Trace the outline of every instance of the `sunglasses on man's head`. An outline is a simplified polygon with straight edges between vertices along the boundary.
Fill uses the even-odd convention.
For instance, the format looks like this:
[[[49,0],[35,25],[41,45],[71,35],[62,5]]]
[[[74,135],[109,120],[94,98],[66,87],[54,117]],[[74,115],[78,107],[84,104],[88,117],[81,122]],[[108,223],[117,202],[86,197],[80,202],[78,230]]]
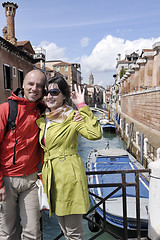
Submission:
[[[50,93],[51,96],[58,96],[60,94],[60,90],[58,89],[54,89],[46,90],[45,88],[44,92],[44,96],[46,96]]]

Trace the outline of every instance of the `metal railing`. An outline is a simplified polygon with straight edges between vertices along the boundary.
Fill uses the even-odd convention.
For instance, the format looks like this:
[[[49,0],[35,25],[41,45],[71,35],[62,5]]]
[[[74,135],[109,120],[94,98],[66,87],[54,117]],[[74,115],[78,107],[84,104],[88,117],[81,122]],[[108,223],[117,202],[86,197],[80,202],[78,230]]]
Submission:
[[[93,224],[99,228],[99,232],[87,240],[93,240],[97,238],[101,235],[106,232],[111,235],[117,239],[126,240],[128,239],[127,218],[127,196],[126,191],[128,186],[129,187],[134,186],[136,190],[136,217],[137,235],[137,239],[140,240],[141,238],[141,231],[140,210],[140,200],[139,191],[140,193],[139,186],[139,178],[140,178],[139,174],[148,173],[149,173],[150,169],[138,169],[136,170],[128,170],[106,171],[92,171],[86,172],[86,176],[105,174],[121,174],[121,176],[122,182],[118,183],[113,183],[93,184],[89,184],[88,187],[90,189],[94,188],[111,187],[115,187],[115,189],[108,195],[103,198],[90,191],[89,190],[89,194],[99,199],[99,202],[92,207],[88,212],[88,213],[84,215],[84,219]],[[108,226],[106,219],[106,200],[109,198],[119,190],[122,189],[123,209],[123,237],[119,236],[109,229]],[[102,223],[100,224],[91,220],[89,216],[92,212],[96,211],[97,207],[101,205],[103,205],[103,214]],[[133,182],[127,182],[126,179],[126,175],[129,173],[134,173],[135,175],[135,181]],[[57,237],[53,239],[56,240],[60,239],[63,235],[61,232],[61,234],[57,236]]]
[[[98,171],[86,172],[87,175],[109,174],[121,174],[122,179],[122,183],[113,183],[105,184],[107,183],[99,184],[89,184],[88,186],[89,188],[106,187],[117,187],[116,189],[107,196],[104,197],[106,198],[101,199],[97,196],[95,196],[101,200],[96,204],[96,205],[92,207],[84,217],[86,220],[91,221],[87,216],[90,213],[96,209],[99,205],[103,204],[103,225],[98,227],[102,230],[94,236],[89,239],[90,240],[96,239],[97,237],[101,235],[105,232],[107,232],[113,236],[117,239],[128,239],[127,218],[127,201],[126,188],[128,187],[135,186],[136,190],[136,213],[137,233],[137,239],[140,240],[141,238],[141,232],[140,211],[140,206],[139,185],[139,174],[142,173],[149,173],[150,169],[138,169],[136,170],[127,170],[107,171]],[[107,229],[106,219],[105,202],[108,198],[110,198],[113,194],[121,189],[122,188],[123,208],[123,220],[124,232],[123,237],[119,236]],[[129,182],[131,183],[126,182],[126,174],[128,173],[134,173],[135,175],[135,182]],[[90,192],[88,192],[92,195],[96,195]]]

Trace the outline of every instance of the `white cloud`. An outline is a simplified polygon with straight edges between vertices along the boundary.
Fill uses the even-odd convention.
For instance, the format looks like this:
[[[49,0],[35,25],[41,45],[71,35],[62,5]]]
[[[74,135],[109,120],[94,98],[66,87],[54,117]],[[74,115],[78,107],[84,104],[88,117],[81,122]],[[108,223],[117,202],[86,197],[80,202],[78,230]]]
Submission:
[[[46,41],[42,41],[37,47],[41,47],[45,49],[46,51],[46,59],[49,60],[64,59],[62,60],[66,59],[65,56],[65,48],[61,48],[56,45],[56,44],[52,42],[50,43]]]
[[[141,51],[144,48],[148,49],[152,49],[153,43],[160,41],[160,37],[158,38],[145,39],[143,38],[131,41],[132,40],[126,40],[121,38],[117,38],[110,35],[108,35],[97,43],[90,55],[85,55],[81,57],[77,56],[74,60],[80,63],[82,72],[83,82],[88,83],[90,73],[92,73],[94,77],[96,85],[103,82],[104,86],[108,84],[113,84],[113,74],[116,73],[116,59],[118,54],[121,53],[121,59],[124,59],[126,53],[127,54],[139,50]],[[51,42],[42,41],[38,47],[43,47],[46,51],[47,60],[53,60],[60,59],[69,62],[73,62],[73,60],[68,60],[65,55],[65,47],[63,48],[58,47],[55,43]],[[85,46],[89,40],[88,38],[84,38],[81,41],[81,45]]]
[[[86,76],[90,74],[92,72],[96,76],[101,73],[100,77],[102,77],[102,73],[105,76],[106,73],[105,82],[106,82],[110,71],[110,81],[112,77],[112,81],[114,79],[113,78],[111,74],[116,71],[116,62],[117,54],[121,54],[122,58],[120,59],[124,59],[125,55],[134,51],[140,50],[144,48],[151,49],[154,43],[160,41],[160,37],[156,39],[153,38],[149,39],[143,39],[143,38],[131,41],[132,40],[125,40],[121,38],[117,38],[110,35],[105,36],[100,42],[97,43],[91,54],[92,55],[86,55],[81,57],[81,61],[80,61],[82,69],[82,73]],[[97,83],[103,80],[105,79],[97,79]]]
[[[85,37],[81,39],[81,47],[87,47],[89,43],[89,40],[91,40],[87,37]]]

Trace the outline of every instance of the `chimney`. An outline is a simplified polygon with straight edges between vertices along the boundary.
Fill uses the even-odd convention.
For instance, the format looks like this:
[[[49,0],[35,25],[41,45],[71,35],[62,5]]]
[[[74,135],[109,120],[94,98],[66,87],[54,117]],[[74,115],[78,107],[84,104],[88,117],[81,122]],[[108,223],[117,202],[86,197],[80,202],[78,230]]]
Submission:
[[[3,36],[5,36],[5,39],[12,43],[14,45],[16,45],[17,39],[15,37],[15,30],[14,19],[16,11],[16,10],[18,7],[18,5],[13,3],[14,2],[6,2],[2,3],[2,5],[5,9],[5,14],[7,18],[7,32],[6,32],[4,27],[3,32]]]

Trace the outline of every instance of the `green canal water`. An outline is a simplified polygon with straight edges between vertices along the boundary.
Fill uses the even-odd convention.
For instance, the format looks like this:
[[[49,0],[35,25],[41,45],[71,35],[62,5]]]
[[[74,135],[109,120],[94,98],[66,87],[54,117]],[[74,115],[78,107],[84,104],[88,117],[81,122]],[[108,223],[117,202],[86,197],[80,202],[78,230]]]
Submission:
[[[125,142],[121,139],[119,135],[113,134],[104,133],[104,134],[101,140],[95,141],[90,141],[86,139],[81,136],[79,136],[79,140],[78,151],[83,161],[85,167],[87,160],[90,151],[94,148],[98,149],[99,148],[104,148],[106,145],[108,140],[111,148],[114,147],[125,149],[127,147],[126,146]],[[48,215],[48,211],[43,211],[42,216],[42,224],[43,236],[43,240],[52,240],[61,233],[61,231],[56,219],[55,215],[49,218]],[[86,240],[90,238],[94,235],[88,228],[88,224],[86,220],[83,221],[84,227],[84,239]],[[97,239],[102,240],[111,240],[116,239],[107,233],[103,233],[102,235],[97,238]],[[110,229],[116,233],[116,234],[121,233],[121,231],[109,225],[109,229]],[[60,239],[64,240],[64,236]]]

